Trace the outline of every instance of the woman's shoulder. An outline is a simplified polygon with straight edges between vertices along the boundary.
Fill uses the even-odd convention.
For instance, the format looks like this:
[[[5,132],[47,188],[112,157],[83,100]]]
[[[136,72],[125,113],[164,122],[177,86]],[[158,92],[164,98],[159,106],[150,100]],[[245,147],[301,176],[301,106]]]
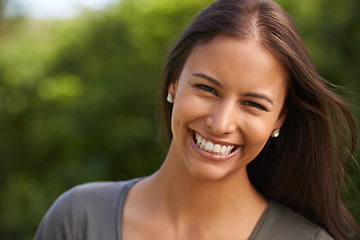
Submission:
[[[114,182],[94,182],[78,185],[63,193],[54,203],[50,210],[53,208],[60,208],[73,209],[73,211],[86,211],[90,210],[95,211],[102,211],[102,208],[116,207],[119,200],[122,196],[126,197],[126,193],[136,180],[135,178],[131,180]],[[96,210],[92,207],[96,204]]]
[[[88,202],[90,205],[92,201],[93,202],[98,203],[106,201],[111,201],[114,197],[116,200],[121,193],[126,193],[129,189],[138,179],[134,179],[125,181],[107,182],[94,182],[78,185],[69,190],[61,195],[59,199],[68,197],[72,198],[72,201]]]
[[[259,240],[265,239],[275,239],[279,240],[283,239],[302,240],[308,239],[319,240],[332,240],[333,238],[323,229],[317,225],[308,220],[300,214],[293,211],[287,207],[281,204],[274,202],[270,202],[270,204],[259,221],[258,225],[254,231],[254,238],[249,238]]]
[[[78,234],[96,236],[100,233],[108,232],[110,234],[107,239],[112,239],[116,232],[116,224],[119,214],[121,202],[125,202],[126,196],[129,189],[138,179],[131,179],[133,180],[114,182],[95,182],[78,185],[60,195],[47,212],[41,222],[36,234],[35,239],[75,239]],[[110,219],[113,221],[106,221]]]

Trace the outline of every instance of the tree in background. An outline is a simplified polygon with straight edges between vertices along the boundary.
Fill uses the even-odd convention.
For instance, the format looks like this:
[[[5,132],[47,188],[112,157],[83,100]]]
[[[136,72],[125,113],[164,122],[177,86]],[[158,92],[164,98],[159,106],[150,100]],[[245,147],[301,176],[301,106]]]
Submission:
[[[157,83],[160,76],[163,59],[172,40],[199,10],[211,2],[211,0],[181,0],[176,1],[160,0],[123,0],[119,3],[101,12],[87,12],[74,19],[55,21],[44,21],[7,19],[4,24],[11,27],[2,28],[0,52],[0,232],[3,239],[31,239],[44,213],[59,194],[75,185],[90,181],[117,180],[152,174],[160,165],[165,155],[157,141],[157,125],[155,111]],[[360,24],[359,13],[360,5],[359,0],[317,0],[290,1],[277,1],[288,10],[298,25],[311,54],[321,74],[332,83],[348,86],[355,93],[359,92]],[[360,201],[354,194],[349,203],[359,220]],[[354,94],[350,99],[354,106],[358,106],[360,99]],[[357,187],[360,183],[360,177],[353,175],[352,179]],[[354,112],[360,120],[359,110],[354,107]]]

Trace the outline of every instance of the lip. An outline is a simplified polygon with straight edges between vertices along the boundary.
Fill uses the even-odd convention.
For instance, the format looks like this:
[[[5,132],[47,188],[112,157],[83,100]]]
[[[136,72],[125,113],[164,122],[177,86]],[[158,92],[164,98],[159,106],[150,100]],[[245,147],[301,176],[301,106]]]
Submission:
[[[227,155],[219,155],[211,153],[208,152],[199,148],[196,144],[193,139],[194,132],[193,130],[189,130],[188,134],[191,147],[193,148],[193,150],[203,157],[209,159],[217,161],[224,161],[228,160],[232,158],[240,151],[242,147],[238,145],[236,145],[234,151]],[[227,143],[221,142],[223,144],[229,145],[231,144]],[[214,141],[214,142],[219,143],[221,143],[219,142]]]

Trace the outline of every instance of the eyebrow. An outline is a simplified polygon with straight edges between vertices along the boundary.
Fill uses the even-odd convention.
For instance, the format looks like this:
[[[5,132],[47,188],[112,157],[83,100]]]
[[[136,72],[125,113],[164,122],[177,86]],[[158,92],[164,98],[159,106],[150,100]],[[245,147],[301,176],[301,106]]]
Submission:
[[[215,85],[220,86],[218,87],[222,87],[222,84],[217,80],[205,74],[201,73],[194,73],[193,76],[194,76],[206,79],[207,80]]]
[[[271,104],[274,105],[273,101],[268,97],[265,95],[257,93],[252,92],[248,92],[241,95],[247,97],[252,97],[260,99],[264,99],[265,100]]]
[[[270,104],[274,105],[273,101],[268,97],[266,95],[252,92],[249,92],[242,94],[242,96],[249,97],[257,98],[259,99],[263,99],[270,103]],[[217,80],[205,74],[201,73],[194,73],[193,76],[194,76],[206,79],[207,80],[217,86],[222,87],[222,84]]]

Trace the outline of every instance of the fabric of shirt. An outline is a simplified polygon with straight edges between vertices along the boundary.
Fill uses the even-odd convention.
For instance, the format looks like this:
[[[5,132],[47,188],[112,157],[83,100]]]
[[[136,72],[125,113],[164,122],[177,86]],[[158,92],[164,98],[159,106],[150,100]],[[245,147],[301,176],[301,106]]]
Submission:
[[[124,206],[128,192],[131,187],[138,179],[132,179],[132,180],[116,182],[99,182],[89,183],[77,186],[62,194],[54,203],[45,215],[41,222],[34,239],[41,240],[123,240],[122,233],[122,219]],[[299,214],[280,204],[275,202],[271,202],[261,217],[249,239],[250,240],[328,240],[333,239],[326,231],[306,219]]]

